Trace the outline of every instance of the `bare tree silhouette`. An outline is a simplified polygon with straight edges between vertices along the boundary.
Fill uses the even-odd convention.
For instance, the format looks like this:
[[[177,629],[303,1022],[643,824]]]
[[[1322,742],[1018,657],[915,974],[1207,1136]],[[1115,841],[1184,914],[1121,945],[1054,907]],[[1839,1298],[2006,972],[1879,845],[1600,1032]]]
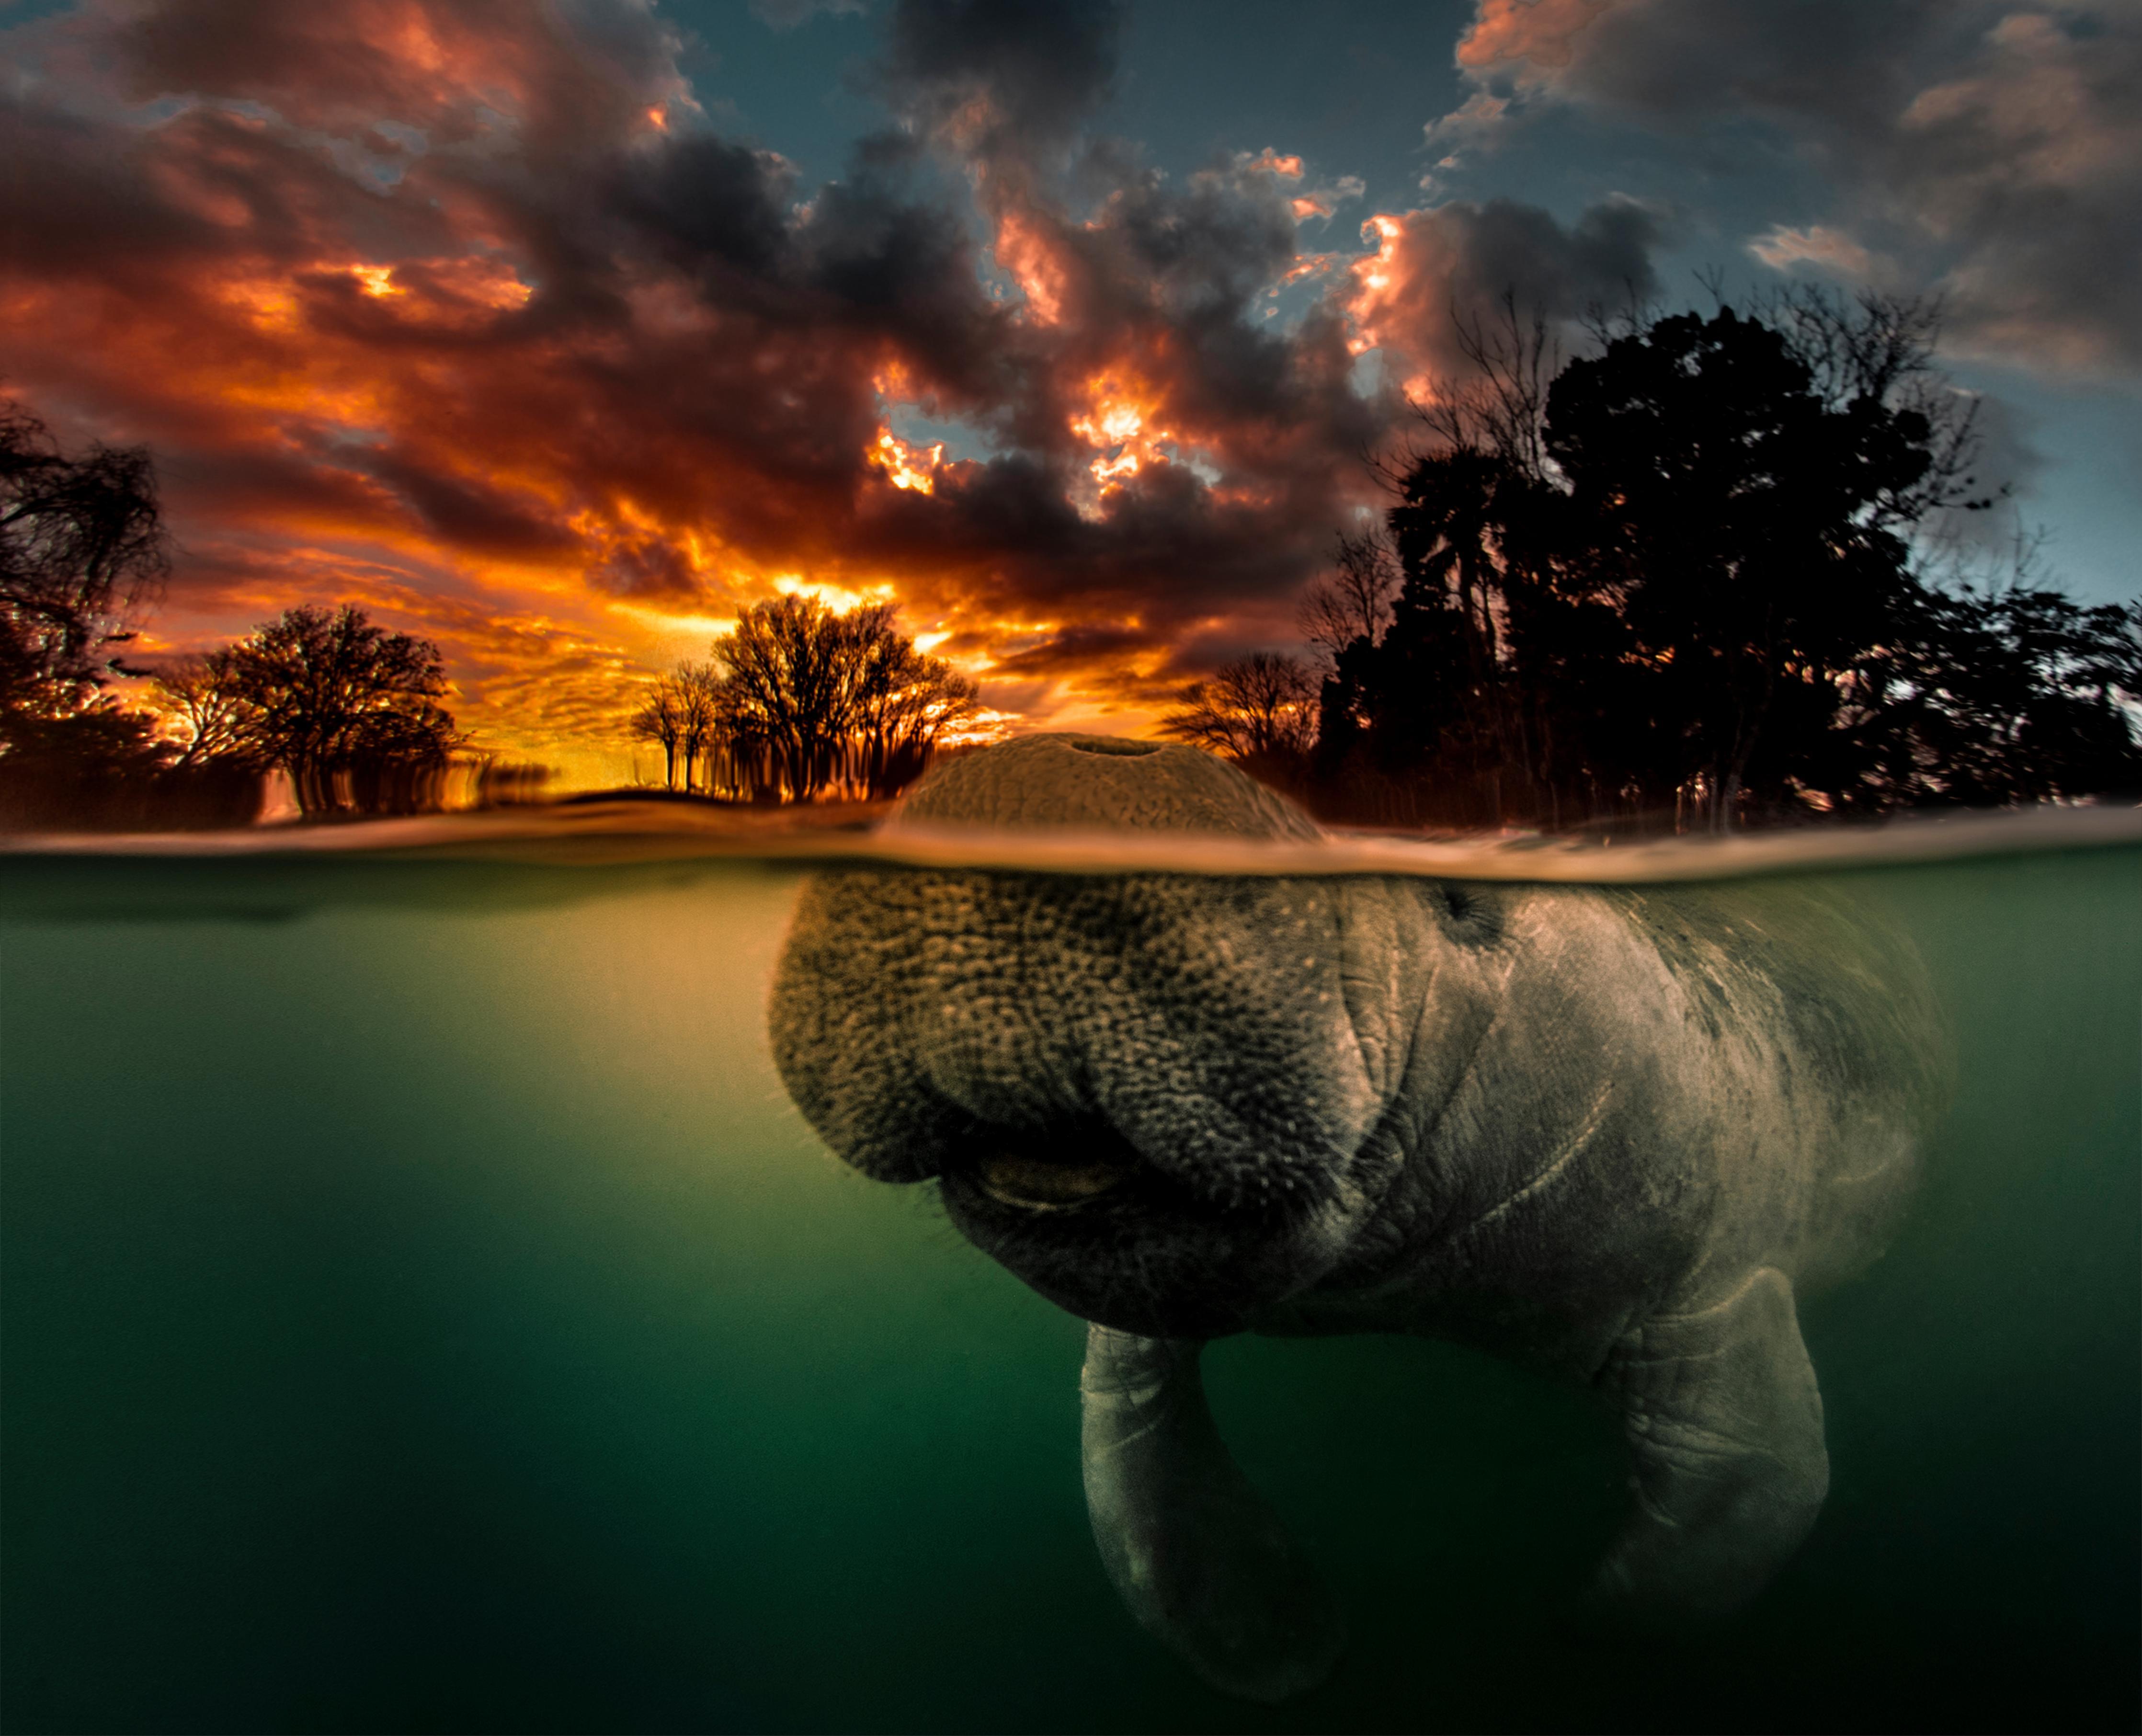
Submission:
[[[634,738],[659,743],[664,753],[664,787],[674,791],[677,787],[677,754],[683,735],[681,697],[674,678],[665,674],[650,683],[644,700],[628,721],[627,730]]]
[[[160,664],[153,675],[153,692],[160,709],[178,732],[180,755],[175,764],[182,767],[205,762],[251,763],[257,752],[250,731],[252,713],[239,687],[232,649],[226,647],[202,654],[179,658]]]
[[[1315,742],[1317,681],[1300,658],[1261,650],[1222,666],[1212,680],[1191,683],[1182,691],[1177,707],[1161,723],[1162,732],[1243,762],[1261,760],[1278,763],[1300,759]]]
[[[1380,530],[1361,535],[1339,536],[1335,568],[1312,581],[1298,609],[1298,624],[1305,639],[1335,663],[1339,654],[1357,641],[1379,643],[1390,619],[1393,604],[1404,578],[1395,550]]]
[[[944,661],[924,654],[897,627],[894,605],[867,604],[842,614],[814,598],[792,594],[744,609],[735,629],[714,640],[708,663],[683,663],[653,683],[629,726],[634,736],[664,745],[669,787],[686,788],[749,800],[813,801],[834,790],[871,796],[890,796],[920,775],[948,732],[975,714],[976,685]]]

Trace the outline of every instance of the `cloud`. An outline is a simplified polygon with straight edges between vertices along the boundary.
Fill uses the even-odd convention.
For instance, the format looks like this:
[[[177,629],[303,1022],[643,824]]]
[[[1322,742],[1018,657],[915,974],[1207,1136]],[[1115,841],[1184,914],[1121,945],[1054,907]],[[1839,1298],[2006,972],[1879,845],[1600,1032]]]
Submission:
[[[1568,228],[1537,207],[1498,200],[1480,204],[1455,200],[1398,215],[1379,215],[1365,225],[1365,239],[1375,239],[1377,251],[1351,265],[1348,308],[1363,346],[1377,346],[1409,396],[1423,399],[1468,377],[1473,367],[1460,341],[1460,323],[1485,316],[1507,292],[1523,310],[1562,323],[1582,319],[1588,312],[1646,302],[1658,291],[1650,256],[1661,239],[1661,220],[1650,209],[1629,200],[1613,200],[1592,205]]]
[[[1473,21],[1461,36],[1455,54],[1458,65],[1468,72],[1480,74],[1507,69],[1521,82],[1544,82],[1553,72],[1569,67],[1576,58],[1575,42],[1608,7],[1611,0],[1480,0]]]
[[[1893,185],[1934,252],[1951,261],[1944,277],[1957,302],[1961,337],[1996,355],[2042,358],[2078,372],[2108,362],[2133,372],[2142,367],[2142,17],[2130,8],[2092,18],[2020,12],[2003,17],[1953,75],[1924,85],[1898,117],[1887,155]]]
[[[1477,0],[1475,20],[1458,49],[1458,66],[1477,88],[1466,106],[1431,126],[1463,140],[1555,102],[1679,136],[1725,119],[1754,116],[1783,133],[1829,181],[1836,208],[1820,222],[1773,234],[1834,237],[1893,259],[1903,279],[1946,294],[1958,345],[2005,361],[2054,372],[2142,368],[2142,12],[2128,5],[2016,7],[1974,0],[1898,0],[1876,7],[1835,0],[1756,0],[1722,8],[1702,0]],[[1774,239],[1781,266],[1814,257]]]
[[[1037,6],[1027,0],[899,0],[891,17],[886,69],[890,87],[908,109],[959,137],[970,149],[1024,155],[1067,145],[1082,122],[1106,96],[1116,74],[1124,11],[1119,0],[1055,0]]]
[[[1566,226],[1532,206],[1450,204],[1375,219],[1371,271],[1301,239],[1360,186],[1274,148],[1170,178],[1088,129],[1113,78],[1120,19],[1113,5],[903,4],[889,17],[885,85],[911,130],[863,141],[838,179],[809,187],[779,155],[713,131],[677,69],[677,43],[646,4],[368,0],[325,10],[224,0],[108,1],[16,37],[41,70],[3,114],[0,308],[9,323],[11,382],[69,432],[152,445],[185,557],[157,629],[168,646],[213,642],[294,602],[347,598],[441,639],[471,723],[516,752],[616,742],[639,672],[691,649],[741,604],[797,584],[898,599],[1007,712],[1146,718],[1198,656],[1291,639],[1294,597],[1375,489],[1362,461],[1404,415],[1396,393],[1361,384],[1359,353],[1382,345],[1394,378],[1453,366],[1452,316],[1511,289],[1559,316],[1649,285],[1657,222],[1641,206],[1610,201]],[[928,417],[957,437],[908,438],[906,416]]]
[[[1438,166],[1455,166],[1457,153],[1468,148],[1490,146],[1498,142],[1511,107],[1510,99],[1484,90],[1475,90],[1458,108],[1424,126],[1424,140],[1427,146],[1454,154],[1442,158]]]
[[[1802,264],[1811,264],[1848,280],[1865,280],[1872,273],[1874,263],[1868,250],[1843,232],[1818,223],[1803,229],[1779,224],[1750,242],[1749,251],[1763,264],[1782,273]]]
[[[481,138],[506,120],[524,148],[550,155],[587,145],[647,121],[649,109],[685,96],[688,87],[674,64],[679,42],[644,0],[564,0],[533,8],[517,0],[339,0],[333,7],[289,6],[279,0],[141,0],[102,8],[125,93],[139,101],[182,91],[260,102],[290,125],[328,133],[359,135],[384,121],[418,131],[430,149]]]

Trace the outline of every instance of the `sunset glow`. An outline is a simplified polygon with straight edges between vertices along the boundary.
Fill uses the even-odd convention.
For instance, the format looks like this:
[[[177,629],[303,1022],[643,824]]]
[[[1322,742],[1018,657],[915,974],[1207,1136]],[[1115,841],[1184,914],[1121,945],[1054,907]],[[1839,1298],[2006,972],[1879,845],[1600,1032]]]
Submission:
[[[911,446],[898,439],[888,430],[881,430],[871,454],[871,461],[880,466],[893,486],[926,494],[933,491],[935,471],[943,461],[944,446],[941,441],[925,446]]]
[[[663,0],[552,8],[409,0],[260,9],[224,0],[87,0],[0,32],[16,62],[0,294],[7,386],[67,439],[149,446],[180,557],[141,645],[159,655],[217,644],[294,603],[349,601],[445,649],[457,717],[495,751],[606,773],[641,684],[753,602],[786,590],[898,601],[906,628],[984,679],[984,703],[1004,721],[1149,730],[1183,683],[1245,649],[1296,644],[1296,599],[1383,496],[1364,457],[1408,435],[1407,405],[1466,375],[1455,325],[1517,284],[1573,342],[1587,305],[1664,292],[1680,187],[1585,185],[1552,211],[1487,180],[1548,119],[1616,115],[1646,9],[1587,0],[1482,0],[1421,76],[1448,86],[1408,127],[1402,176],[1320,154],[1300,115],[1244,114],[1188,156],[1112,135],[1119,79],[1120,20],[1072,7],[1047,51],[907,32],[916,7],[741,9],[698,41]],[[1878,111],[1920,202],[1907,224],[1872,195],[1829,207],[1802,195],[1710,224],[1747,272],[1945,288],[1959,345],[2027,381],[2083,368],[2114,379],[2142,349],[2119,308],[2082,305],[2090,277],[1996,244],[1966,144],[1993,141],[2048,224],[2101,195],[2134,154],[2093,62],[2056,22],[2001,16],[1954,65],[1927,58]],[[854,127],[733,78],[724,40],[805,68],[817,32],[869,57],[870,120]]]

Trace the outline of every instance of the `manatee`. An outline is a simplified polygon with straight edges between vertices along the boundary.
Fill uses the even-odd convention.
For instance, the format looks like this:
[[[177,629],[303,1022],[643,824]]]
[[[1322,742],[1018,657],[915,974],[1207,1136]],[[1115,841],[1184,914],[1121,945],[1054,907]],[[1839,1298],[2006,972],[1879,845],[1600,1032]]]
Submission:
[[[1399,876],[1272,876],[846,869],[819,873],[802,892],[770,999],[772,1046],[796,1105],[840,1159],[885,1182],[935,1183],[952,1224],[1034,1290],[1090,1324],[1081,1386],[1084,1493],[1103,1566],[1131,1614],[1218,1689],[1269,1702],[1314,1686],[1345,1643],[1339,1608],[1296,1543],[1227,1453],[1199,1387],[1202,1344],[1227,1334],[1409,1333],[1469,1344],[1590,1388],[1622,1419],[1634,1500],[1590,1590],[1608,1608],[1668,1625],[1729,1613],[1755,1594],[1808,1534],[1829,1485],[1821,1398],[1796,1318],[1799,1299],[1865,1267],[1898,1226],[1946,1089],[1946,1042],[1922,969],[1907,942],[1843,900],[1782,881],[1632,888],[1465,882]],[[916,788],[893,823],[1154,831],[1309,842],[1323,836],[1306,816],[1222,762],[1191,748],[1064,735],[1025,737],[945,762]]]

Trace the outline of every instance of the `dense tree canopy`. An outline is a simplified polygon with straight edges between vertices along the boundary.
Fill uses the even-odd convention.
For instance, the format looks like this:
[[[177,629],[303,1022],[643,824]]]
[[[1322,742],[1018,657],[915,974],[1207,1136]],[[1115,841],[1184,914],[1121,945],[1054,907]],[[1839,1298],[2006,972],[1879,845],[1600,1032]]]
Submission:
[[[429,640],[382,628],[348,604],[333,610],[308,605],[291,609],[230,647],[168,665],[155,678],[164,711],[179,731],[180,763],[209,762],[286,772],[306,814],[393,811],[425,805],[424,784],[436,782],[453,752],[465,744],[450,714],[437,702],[447,690],[439,649]]]
[[[926,656],[896,627],[894,605],[871,604],[841,614],[814,598],[791,594],[743,610],[733,630],[716,639],[708,664],[684,663],[651,684],[629,727],[635,736],[664,747],[666,783],[675,788],[681,756],[684,787],[758,798],[811,801],[837,787],[874,797],[893,795],[919,775],[946,732],[976,709],[975,684],[941,660]]]
[[[168,565],[167,540],[160,525],[153,465],[144,450],[94,446],[81,456],[67,456],[42,422],[17,403],[0,403],[0,750],[31,754],[65,752],[100,762],[143,752],[146,725],[103,702],[103,690],[113,671],[113,650],[131,638],[126,624],[132,612],[153,594]]]
[[[1977,592],[1933,585],[1917,569],[1912,530],[1937,510],[1974,506],[1967,417],[1923,388],[1923,310],[1870,301],[1855,319],[1812,300],[1749,318],[1732,310],[1633,322],[1531,395],[1508,382],[1549,372],[1521,333],[1498,350],[1486,410],[1445,410],[1436,443],[1399,470],[1387,532],[1398,586],[1385,628],[1369,592],[1363,630],[1336,646],[1322,698],[1319,764],[1325,791],[1370,792],[1377,818],[1569,825],[1611,814],[1667,811],[1705,825],[1816,810],[1874,811],[1929,801],[2010,801],[2134,788],[2142,778],[2129,708],[2142,692],[2133,613],[2089,608],[2022,583]]]

